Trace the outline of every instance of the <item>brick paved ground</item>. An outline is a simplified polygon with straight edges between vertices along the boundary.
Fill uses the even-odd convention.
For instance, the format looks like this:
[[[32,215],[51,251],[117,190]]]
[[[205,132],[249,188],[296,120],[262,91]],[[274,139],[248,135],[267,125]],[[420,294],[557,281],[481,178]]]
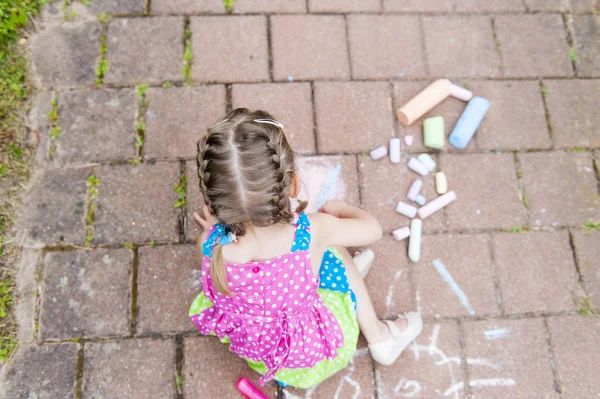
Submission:
[[[381,317],[419,307],[427,320],[420,340],[391,367],[374,366],[363,341],[350,367],[309,391],[264,389],[271,397],[306,398],[434,397],[591,398],[600,396],[600,321],[577,314],[600,307],[600,231],[585,230],[584,222],[600,220],[600,111],[600,19],[596,0],[288,0],[266,1],[237,0],[230,16],[219,0],[92,0],[92,7],[71,3],[78,16],[63,23],[60,2],[46,5],[31,47],[34,75],[40,91],[31,114],[31,126],[40,132],[39,164],[19,223],[24,250],[18,309],[22,346],[5,370],[3,393],[8,398],[235,398],[234,380],[244,375],[256,380],[258,376],[212,338],[199,336],[186,316],[188,305],[199,289],[193,243],[198,231],[189,214],[201,206],[194,175],[194,144],[205,128],[233,106],[267,107],[284,123],[296,149],[305,156],[301,165],[313,198],[327,172],[338,164],[343,167],[336,194],[374,213],[384,225],[385,237],[373,246],[379,259],[366,280]],[[419,122],[404,128],[394,119],[394,110],[434,79],[445,76],[491,100],[491,110],[470,145],[463,151],[448,149],[433,153],[459,200],[424,223],[423,256],[418,264],[408,262],[405,242],[396,243],[389,233],[409,222],[392,210],[415,176],[405,165],[411,153],[423,151]],[[400,165],[370,160],[364,153],[392,138],[409,134],[417,138]],[[470,314],[430,262],[439,257],[468,298],[475,314]],[[443,115],[449,132],[465,104],[450,98],[427,115]],[[188,176],[187,206],[174,208],[180,176]],[[100,56],[110,66],[96,86]],[[58,120],[47,120],[53,98],[57,98]],[[426,178],[425,196],[433,198],[432,178]],[[60,126],[59,135],[51,138],[50,129]],[[95,17],[102,12],[113,15],[109,20]],[[145,94],[134,86],[147,82]],[[95,175],[99,187],[85,181]]]

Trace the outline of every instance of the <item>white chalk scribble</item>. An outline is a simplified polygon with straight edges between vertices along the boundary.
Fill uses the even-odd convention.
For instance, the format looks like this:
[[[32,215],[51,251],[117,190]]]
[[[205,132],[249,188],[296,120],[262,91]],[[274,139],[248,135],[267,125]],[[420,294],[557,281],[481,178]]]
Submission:
[[[462,304],[467,310],[471,315],[475,315],[476,313],[472,306],[471,306],[465,293],[461,289],[452,277],[449,272],[439,259],[435,259],[432,263],[438,272],[450,287],[457,296]]]
[[[329,200],[334,199],[336,192],[336,187],[342,170],[342,166],[338,163],[335,168],[329,171],[326,178],[321,187],[316,203],[316,208],[319,209]]]
[[[385,304],[386,304],[386,313],[389,314],[391,310],[391,308],[393,304],[393,298],[394,290],[397,286],[397,284],[401,277],[404,272],[404,270],[398,270],[395,274],[393,278],[393,280],[388,289],[388,291]]]
[[[488,340],[493,340],[505,338],[510,335],[510,328],[500,328],[498,329],[492,329],[484,331],[484,337]]]

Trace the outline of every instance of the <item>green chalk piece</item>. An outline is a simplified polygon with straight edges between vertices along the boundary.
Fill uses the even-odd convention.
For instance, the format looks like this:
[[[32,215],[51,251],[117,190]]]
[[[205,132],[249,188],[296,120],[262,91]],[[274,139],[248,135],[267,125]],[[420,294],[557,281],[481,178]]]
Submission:
[[[424,142],[425,146],[436,149],[440,149],[444,147],[445,143],[444,124],[444,120],[442,116],[432,117],[424,120],[423,124],[424,136]]]

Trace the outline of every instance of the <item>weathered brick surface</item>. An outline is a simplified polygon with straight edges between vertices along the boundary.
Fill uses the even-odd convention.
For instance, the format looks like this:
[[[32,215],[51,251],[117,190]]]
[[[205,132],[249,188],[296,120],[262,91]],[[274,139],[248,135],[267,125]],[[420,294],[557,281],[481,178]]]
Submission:
[[[132,85],[144,82],[149,83],[159,83],[163,81],[176,81],[182,79],[183,35],[184,27],[184,21],[182,17],[155,17],[149,18],[112,19],[108,24],[107,47],[106,59],[109,65],[109,69],[105,76],[104,82],[111,84],[123,84]]]
[[[225,8],[221,0],[153,0],[151,3],[151,9],[152,13],[170,14],[193,13],[225,13]]]
[[[53,344],[41,346],[33,345],[27,345],[19,348],[14,357],[8,365],[3,374],[3,393],[7,399],[53,398],[69,398],[74,397],[78,345],[68,343],[66,344]]]
[[[550,361],[550,356],[547,346],[546,332],[543,319],[539,318],[516,320],[487,320],[464,323],[465,337],[465,349],[471,389],[475,397],[552,398],[556,396]],[[496,385],[484,383],[491,379],[504,382]]]
[[[426,76],[422,50],[422,38],[418,16],[349,15],[348,20],[348,30],[352,71],[353,79],[391,79],[406,76]],[[369,32],[368,36],[364,32]]]
[[[431,75],[441,77],[499,76],[501,64],[500,58],[495,48],[491,19],[487,16],[444,16],[424,17],[423,21],[425,36],[425,43],[427,59]],[[448,32],[452,32],[451,36]]]
[[[141,339],[128,339],[114,342],[98,342],[85,344],[84,353],[83,380],[82,384],[83,398],[97,398],[101,397],[112,398],[132,398],[136,397],[145,398],[169,398],[175,396],[175,340]]]
[[[173,207],[179,196],[172,188],[178,184],[179,167],[177,163],[160,163],[155,165],[146,164],[132,167],[128,165],[98,167],[95,173],[100,182],[99,193],[97,199],[98,208],[96,212],[94,227],[95,231],[94,242],[98,244],[131,242],[140,243],[148,242],[153,240],[160,243],[165,242],[176,242],[178,238],[178,211]]]
[[[569,243],[569,237],[566,231],[553,232],[511,233],[493,233],[493,239],[494,257],[496,264],[501,292],[506,313],[547,312],[557,312],[574,308],[573,293],[577,286],[576,268],[573,262],[573,256]]]
[[[369,151],[378,146],[387,144],[390,139],[395,136],[390,109],[390,89],[388,84],[383,82],[320,82],[315,84],[315,100],[317,131],[317,142],[320,153],[363,152]],[[344,136],[344,140],[339,139]]]
[[[459,12],[473,12],[496,11],[523,11],[524,8],[522,0],[490,0],[486,1],[472,0],[456,0],[456,10]]]
[[[381,8],[381,2],[377,0],[308,0],[309,12],[378,12]]]
[[[570,0],[571,6],[571,8],[575,11],[582,11],[593,12],[598,10],[598,4],[596,0]]]
[[[597,111],[597,99],[600,95],[600,80],[545,80],[544,85],[549,91],[545,94],[556,147],[600,147],[600,134],[598,134],[598,126],[600,126],[600,115]]]
[[[446,214],[448,218],[448,227],[453,230],[467,228],[504,228],[512,226],[523,226],[526,222],[526,210],[518,196],[518,187],[513,154],[492,153],[494,154],[481,154],[441,155],[441,169],[447,176],[449,190],[455,190],[457,197],[457,201],[446,208]]]
[[[54,98],[54,92],[38,92],[33,99],[30,111],[27,116],[27,120],[30,127],[31,131],[28,137],[28,143],[32,148],[36,148],[35,155],[36,162],[41,165],[47,162],[49,154],[50,130],[50,123],[48,119],[48,113],[52,111],[52,101]],[[37,143],[39,137],[39,145]]]
[[[452,11],[454,0],[384,0],[383,5],[385,11],[399,12],[408,11],[422,11],[426,12],[431,11]]]
[[[293,16],[282,16],[271,17],[271,37],[273,60],[273,75],[275,80],[306,79],[348,79],[350,75],[346,42],[346,28],[344,18],[340,16],[315,16],[311,15]]]
[[[32,190],[24,199],[18,226],[25,231],[26,237],[25,244],[39,246],[43,244],[52,244],[61,241],[77,244],[82,244],[85,236],[84,225],[86,185],[86,179],[91,174],[88,168],[82,169],[53,169],[40,171],[35,174],[31,182]]]
[[[600,34],[600,16],[594,15],[578,15],[569,17],[569,24],[573,33],[574,37],[575,48],[577,52],[578,59],[577,66],[577,71],[579,76],[600,76],[600,42],[598,38]]]
[[[478,147],[482,149],[512,149],[535,148],[549,148],[551,144],[540,87],[537,81],[475,81],[469,83],[469,88],[477,95],[491,100],[492,104],[484,120],[476,132]]]
[[[195,81],[224,82],[243,82],[264,81],[269,79],[268,60],[267,21],[264,16],[238,16],[234,17],[191,17],[190,25],[192,33],[192,50],[195,57],[195,61],[192,66],[192,77]]]
[[[468,309],[463,305],[456,294],[431,263],[435,259],[440,259],[454,280],[465,294],[470,304],[478,316],[498,314],[499,312],[494,284],[494,276],[488,235],[443,235],[424,235],[422,243],[422,254],[420,262],[413,266],[413,278],[417,294],[420,299],[421,310],[424,316],[444,316],[448,317],[469,315]]]
[[[60,134],[54,142],[56,150],[52,158],[60,162],[72,162],[83,163],[114,160],[123,160],[134,157],[136,153],[134,146],[136,134],[135,127],[135,119],[137,107],[137,99],[134,90],[108,90],[76,91],[66,92],[59,97],[59,118],[58,122],[61,128]]]
[[[548,14],[538,14],[534,15],[499,15],[495,17],[497,34],[501,49],[504,62],[506,76],[530,77],[549,76],[572,76],[573,74],[565,30],[560,15]]]
[[[531,219],[534,226],[548,226],[567,225],[580,226],[600,213],[600,197],[597,190],[597,182],[593,167],[591,153],[574,153],[554,152],[552,153],[531,153],[519,155]]]
[[[40,330],[41,338],[55,340],[82,336],[89,337],[121,336],[129,334],[130,299],[130,277],[132,270],[133,255],[132,251],[125,249],[109,250],[105,248],[92,251],[76,251],[48,253],[44,262],[44,289],[42,293],[40,316]]]
[[[184,355],[185,361],[183,369],[184,383],[184,396],[192,398],[201,393],[203,397],[226,398],[231,398],[239,396],[239,392],[235,388],[236,381],[242,377],[246,377],[257,385],[257,381],[260,375],[249,368],[245,361],[229,351],[228,345],[221,344],[216,337],[206,336],[188,337],[184,339]],[[261,388],[262,392],[270,397],[276,397],[276,384],[272,382]]]
[[[100,46],[101,24],[97,21],[85,21],[87,22],[68,23],[52,26],[42,31],[32,39],[32,55],[33,79],[39,87],[67,87],[90,86],[96,82],[96,68]]]
[[[197,148],[196,144],[210,127],[221,117],[225,114],[225,88],[219,84],[209,86],[158,88],[148,88],[146,95],[146,100],[148,104],[145,116],[146,129],[144,137],[143,153],[146,158],[188,158],[195,157],[197,153]]]
[[[572,234],[574,247],[579,268],[586,290],[589,296],[590,301],[593,306],[600,308],[600,232],[596,231],[573,231]]]
[[[188,317],[188,308],[194,298],[200,292],[199,281],[199,274],[200,264],[197,259],[195,245],[174,246],[144,247],[139,249],[138,284],[138,309],[137,334],[142,335],[165,332],[196,331],[195,327]]]
[[[198,171],[196,161],[192,161],[186,162],[186,172],[185,174],[187,179],[186,204],[186,239],[189,241],[196,241],[202,230],[200,226],[192,217],[193,212],[197,212],[201,215],[202,208],[204,204],[203,198],[199,186],[199,181],[197,171]]]
[[[243,107],[253,109],[263,109],[270,113],[285,126],[285,134],[293,150],[300,153],[315,153],[315,139],[311,87],[309,83],[282,83],[272,84],[245,84],[233,85],[232,92],[232,98],[233,108]]]
[[[275,13],[301,13],[306,12],[307,4],[305,0],[237,0],[234,4],[234,13],[254,13],[258,12]]]
[[[523,0],[528,9],[532,11],[565,11],[570,9],[569,0]]]
[[[146,0],[97,0],[90,2],[89,11],[95,14],[107,13],[108,14],[141,14],[145,12],[146,8]]]
[[[460,386],[465,380],[464,372],[460,363],[460,356],[459,331],[456,322],[451,321],[438,324],[426,324],[416,344],[410,345],[393,365],[386,367],[376,364],[375,369],[378,393],[378,397],[419,397],[427,398],[442,397],[450,390],[457,392],[451,397],[458,398],[468,397]]]
[[[554,317],[549,319],[550,336],[560,389],[564,397],[594,397],[600,390],[600,382],[597,377],[600,370],[600,365],[597,360],[597,349],[600,344],[600,321],[596,319],[588,319],[577,316],[571,317]]]

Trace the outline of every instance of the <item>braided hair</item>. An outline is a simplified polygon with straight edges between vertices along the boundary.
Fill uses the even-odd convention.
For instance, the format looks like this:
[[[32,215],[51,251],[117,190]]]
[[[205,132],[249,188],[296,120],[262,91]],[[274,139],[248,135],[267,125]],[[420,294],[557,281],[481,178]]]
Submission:
[[[247,226],[265,227],[280,223],[290,223],[294,218],[289,197],[296,169],[293,151],[288,143],[280,123],[265,111],[253,111],[243,108],[239,108],[232,111],[222,120],[211,127],[197,144],[197,160],[199,183],[204,202],[219,222],[227,226],[227,230],[239,237],[245,235]],[[222,247],[218,243],[214,249],[211,265],[212,279],[215,286],[221,294],[230,295],[222,255]],[[306,202],[300,202],[297,212],[304,211]]]

